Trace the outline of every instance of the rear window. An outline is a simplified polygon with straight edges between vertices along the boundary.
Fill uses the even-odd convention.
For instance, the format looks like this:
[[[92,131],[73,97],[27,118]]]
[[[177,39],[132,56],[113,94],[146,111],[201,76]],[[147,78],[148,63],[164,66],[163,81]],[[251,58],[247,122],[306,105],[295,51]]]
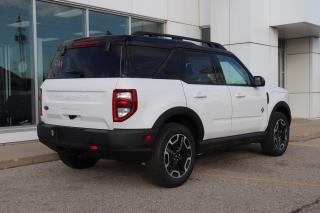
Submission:
[[[162,66],[168,57],[170,52],[170,49],[141,46],[129,46],[128,48],[129,58],[128,56],[129,69],[125,70],[125,73],[123,73],[123,77],[144,78],[153,78],[156,73],[158,73],[159,70]]]
[[[57,79],[66,78],[97,78],[116,77],[120,77],[121,61],[121,52],[122,46],[118,45],[111,45],[110,49],[107,52],[104,44],[101,46],[93,46],[74,48],[70,48],[66,50],[64,54],[58,53],[55,57],[53,61],[50,69],[48,78],[59,78]]]

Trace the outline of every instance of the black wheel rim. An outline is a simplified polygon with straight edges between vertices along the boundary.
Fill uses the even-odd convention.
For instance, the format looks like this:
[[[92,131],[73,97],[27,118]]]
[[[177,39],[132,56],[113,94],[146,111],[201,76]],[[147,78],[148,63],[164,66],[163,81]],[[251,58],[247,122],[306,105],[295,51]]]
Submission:
[[[190,167],[192,158],[192,149],[191,144],[189,140],[185,135],[181,134],[176,134],[170,138],[167,143],[165,148],[164,155],[164,163],[166,171],[169,176],[173,178],[180,178],[184,176],[188,171]]]
[[[284,119],[278,119],[276,123],[274,129],[274,140],[275,148],[280,151],[283,151],[285,148],[288,142],[288,126]]]

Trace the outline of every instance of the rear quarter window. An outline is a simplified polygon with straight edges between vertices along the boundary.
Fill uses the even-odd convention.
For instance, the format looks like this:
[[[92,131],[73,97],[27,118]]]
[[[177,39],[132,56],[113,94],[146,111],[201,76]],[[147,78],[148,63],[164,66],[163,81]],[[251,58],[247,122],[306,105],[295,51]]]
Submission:
[[[166,60],[170,52],[170,49],[141,46],[128,46],[128,67],[123,74],[123,77],[144,78],[153,78],[154,76],[159,70]]]
[[[170,54],[168,59],[166,61],[161,67],[159,71],[155,76],[155,78],[160,79],[180,79],[180,78],[182,67],[183,56],[180,50],[172,50]]]

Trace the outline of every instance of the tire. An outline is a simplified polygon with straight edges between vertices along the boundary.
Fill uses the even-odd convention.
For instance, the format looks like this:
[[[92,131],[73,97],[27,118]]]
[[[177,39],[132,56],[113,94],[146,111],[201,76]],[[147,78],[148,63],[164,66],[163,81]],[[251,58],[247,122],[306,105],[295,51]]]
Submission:
[[[283,113],[279,112],[275,112],[271,117],[269,123],[267,133],[265,140],[261,143],[262,150],[264,154],[272,156],[281,156],[286,150],[288,145],[289,139],[289,135],[290,125],[287,118]]]
[[[194,164],[196,152],[194,138],[189,129],[181,124],[175,123],[167,123],[160,131],[156,143],[153,149],[151,160],[147,164],[147,173],[152,182],[160,186],[167,187],[176,187],[181,185],[188,179],[192,172]]]
[[[59,151],[58,154],[62,162],[69,167],[73,168],[74,169],[84,169],[92,167],[96,164],[99,159],[89,158],[87,158],[81,155],[81,153],[73,151],[69,151],[63,150],[65,151]]]

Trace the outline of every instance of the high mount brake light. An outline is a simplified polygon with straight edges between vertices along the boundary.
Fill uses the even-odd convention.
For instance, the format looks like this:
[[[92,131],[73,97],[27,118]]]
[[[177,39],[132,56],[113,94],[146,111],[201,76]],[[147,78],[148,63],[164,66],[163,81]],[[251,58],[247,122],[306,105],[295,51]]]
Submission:
[[[77,47],[75,48],[81,47],[96,46],[102,42],[101,40],[84,40],[80,41],[76,41],[72,43],[72,47]]]
[[[130,117],[136,112],[138,105],[137,95],[137,91],[134,89],[117,89],[113,91],[113,121],[116,122],[121,122],[126,120]]]

